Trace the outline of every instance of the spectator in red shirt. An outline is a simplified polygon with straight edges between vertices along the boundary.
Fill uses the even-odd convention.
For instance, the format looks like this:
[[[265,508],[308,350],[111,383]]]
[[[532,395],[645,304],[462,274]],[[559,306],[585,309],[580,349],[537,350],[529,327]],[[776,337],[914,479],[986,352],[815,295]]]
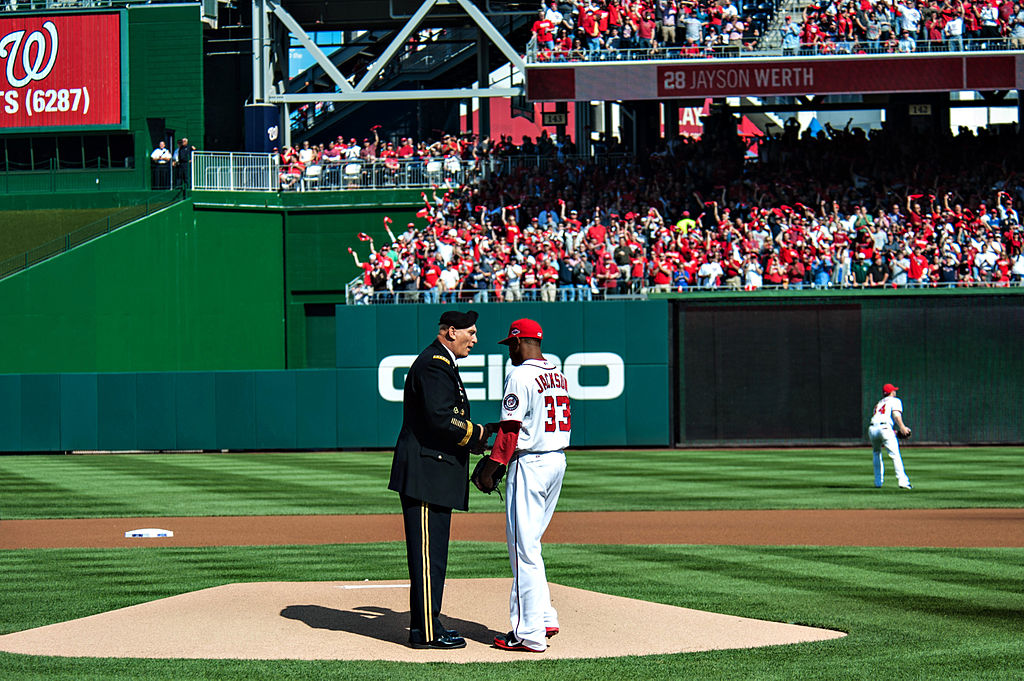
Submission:
[[[908,283],[909,287],[918,287],[922,286],[928,274],[929,266],[927,258],[922,254],[922,250],[918,246],[909,258]]]
[[[552,50],[554,46],[553,23],[549,20],[545,18],[545,11],[542,9],[538,11],[538,18],[534,23],[532,27],[532,31],[537,41],[538,47],[548,50]]]

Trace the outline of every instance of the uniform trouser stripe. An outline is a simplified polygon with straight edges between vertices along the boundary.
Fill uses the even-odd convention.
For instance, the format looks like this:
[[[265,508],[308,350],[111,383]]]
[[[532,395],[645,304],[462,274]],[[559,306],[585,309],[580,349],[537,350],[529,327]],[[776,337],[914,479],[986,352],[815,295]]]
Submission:
[[[424,634],[427,641],[434,640],[432,601],[430,571],[430,549],[429,526],[429,510],[427,502],[421,504],[421,532],[422,544],[421,549],[422,559],[423,581],[424,586],[423,590]]]

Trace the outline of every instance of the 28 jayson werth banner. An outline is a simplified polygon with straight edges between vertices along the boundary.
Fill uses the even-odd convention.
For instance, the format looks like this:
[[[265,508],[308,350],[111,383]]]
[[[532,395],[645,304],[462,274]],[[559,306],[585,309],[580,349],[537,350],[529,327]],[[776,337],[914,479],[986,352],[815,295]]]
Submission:
[[[0,19],[0,128],[47,127],[114,126],[122,123],[121,42],[121,18],[119,13],[48,16],[20,16]]]

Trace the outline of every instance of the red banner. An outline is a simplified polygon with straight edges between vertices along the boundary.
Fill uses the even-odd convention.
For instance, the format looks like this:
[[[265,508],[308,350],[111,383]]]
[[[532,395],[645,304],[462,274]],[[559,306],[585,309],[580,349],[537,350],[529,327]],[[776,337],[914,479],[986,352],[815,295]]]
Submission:
[[[113,13],[88,15],[22,16],[0,19],[0,128],[71,126],[114,126],[122,123],[121,60],[121,37],[120,14]]]
[[[776,61],[715,63],[711,62],[658,66],[658,97],[726,96],[731,95],[774,95],[931,91],[1014,87],[1016,83],[1016,61],[1014,55],[986,59],[985,68],[977,71],[978,78],[965,77],[965,58],[958,56],[942,57],[903,57],[888,59],[807,59],[797,62]]]
[[[601,62],[532,66],[527,68],[527,96],[532,101],[595,101],[661,99],[670,98],[695,99],[726,96],[807,95],[1017,89],[1024,87],[1024,54],[989,54],[973,52],[941,55],[918,54],[860,57],[706,59],[613,63]]]

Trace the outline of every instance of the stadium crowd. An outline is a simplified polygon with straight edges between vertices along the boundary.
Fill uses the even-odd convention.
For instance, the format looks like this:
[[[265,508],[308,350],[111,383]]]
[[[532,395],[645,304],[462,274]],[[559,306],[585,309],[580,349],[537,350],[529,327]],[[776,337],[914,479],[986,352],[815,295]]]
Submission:
[[[531,29],[536,61],[573,61],[620,58],[625,50],[640,50],[645,58],[676,58],[732,55],[765,47],[764,38],[778,3],[735,0],[591,0],[575,2],[545,1]],[[817,0],[804,7],[802,17],[786,16],[777,28],[784,54],[869,53],[1024,48],[1024,3],[1011,0]]]
[[[379,247],[366,235],[370,253],[360,256],[358,244],[349,250],[363,274],[356,301],[585,300],[612,295],[708,289],[959,286],[1010,286],[1024,283],[1023,233],[1016,207],[1024,203],[1024,178],[1014,170],[1019,153],[1017,137],[963,131],[944,140],[931,135],[827,128],[816,137],[789,124],[783,131],[762,141],[758,162],[744,163],[744,144],[737,137],[708,135],[698,141],[684,139],[633,160],[554,163],[545,170],[523,167],[508,175],[426,195],[416,221],[396,235],[385,217],[389,241]]]
[[[792,54],[798,51],[802,55],[840,53],[943,51],[959,51],[981,49],[1024,49],[1024,3],[1011,0],[969,1],[947,0],[832,0],[815,2],[805,7],[801,22],[787,15],[780,27],[783,51]]]
[[[404,164],[413,163],[424,165],[431,161],[440,161],[445,171],[460,168],[463,162],[526,155],[567,157],[576,153],[576,148],[570,137],[558,140],[544,133],[534,140],[525,136],[520,144],[516,144],[511,135],[502,135],[495,139],[468,134],[439,133],[438,138],[415,141],[412,137],[392,136],[390,140],[381,140],[379,125],[371,129],[372,137],[363,137],[361,143],[358,138],[340,136],[325,143],[311,143],[307,140],[300,145],[274,150],[279,156],[280,187],[285,190],[300,189],[304,178],[327,178],[336,174],[344,165],[357,163],[398,179]]]
[[[762,3],[760,11],[746,19],[741,18],[739,6],[732,0],[591,0],[587,2],[559,2],[549,0],[542,4],[532,28],[532,41],[536,46],[537,61],[570,61],[594,59],[613,59],[624,50],[643,50],[653,57],[698,56],[707,53],[737,51],[742,48],[755,49],[769,18],[767,9],[775,3]]]

